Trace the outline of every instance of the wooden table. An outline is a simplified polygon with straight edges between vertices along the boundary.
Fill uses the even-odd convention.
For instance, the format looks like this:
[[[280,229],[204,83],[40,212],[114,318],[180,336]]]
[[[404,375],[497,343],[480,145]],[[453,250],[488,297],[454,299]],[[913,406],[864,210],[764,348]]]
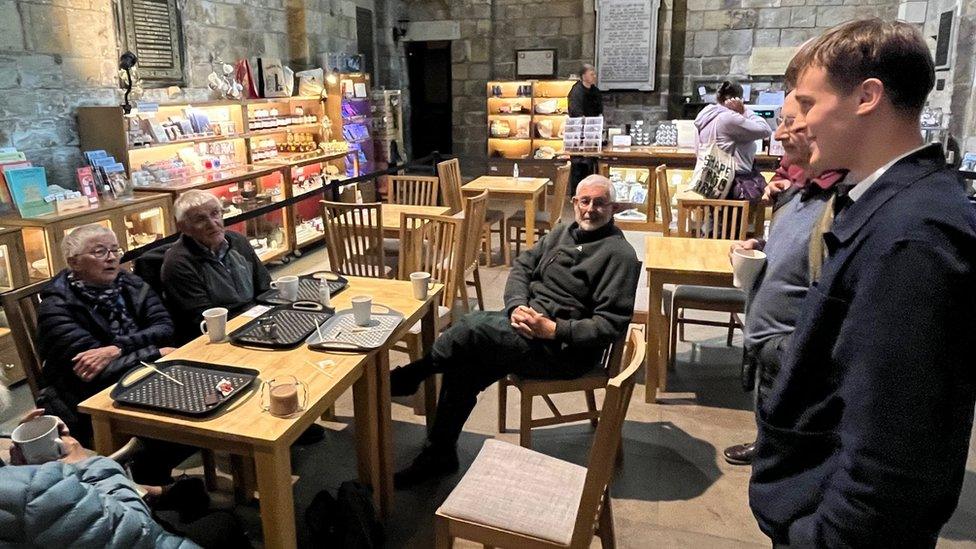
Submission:
[[[425,215],[446,215],[450,213],[450,208],[445,206],[425,206],[383,203],[381,207],[381,220],[384,236],[390,238],[398,238],[401,225],[401,213]]]
[[[670,237],[648,236],[646,240],[646,251],[644,263],[648,275],[649,297],[647,330],[647,365],[645,369],[645,382],[646,402],[654,402],[657,390],[665,388],[669,355],[668,337],[670,328],[662,311],[663,284],[703,285],[732,287],[732,269],[728,255],[732,241]]]
[[[514,177],[500,176],[481,176],[462,186],[462,193],[466,195],[477,195],[487,190],[490,198],[502,199],[523,200],[525,207],[525,244],[528,249],[535,244],[535,223],[536,211],[544,209],[547,185],[549,181],[547,178],[531,178],[521,177],[516,181]],[[507,240],[508,235],[504,235],[502,240]],[[502,243],[507,247],[507,242]]]
[[[115,406],[107,389],[83,402],[79,408],[93,417],[95,451],[103,455],[110,454],[133,435],[143,436],[226,452],[254,461],[260,498],[262,525],[266,548],[291,548],[296,546],[295,517],[291,474],[290,445],[349,388],[353,387],[359,475],[361,480],[374,486],[374,500],[384,517],[390,512],[393,495],[393,473],[388,348],[365,354],[331,354],[312,351],[303,346],[285,351],[247,349],[224,343],[211,344],[205,337],[199,337],[163,359],[183,359],[254,368],[261,372],[253,390],[213,417],[200,420]],[[332,301],[338,309],[350,307],[351,295],[372,294],[375,303],[386,305],[404,314],[405,319],[389,340],[389,346],[399,340],[415,322],[421,321],[423,346],[426,350],[433,344],[436,314],[442,288],[438,284],[425,302],[413,299],[410,281],[348,277],[349,287]],[[284,419],[275,417],[261,410],[259,382],[291,375],[308,384],[308,402],[299,417]],[[332,359],[336,364],[327,367],[328,375],[307,363]],[[228,322],[228,333],[251,319],[240,316]]]

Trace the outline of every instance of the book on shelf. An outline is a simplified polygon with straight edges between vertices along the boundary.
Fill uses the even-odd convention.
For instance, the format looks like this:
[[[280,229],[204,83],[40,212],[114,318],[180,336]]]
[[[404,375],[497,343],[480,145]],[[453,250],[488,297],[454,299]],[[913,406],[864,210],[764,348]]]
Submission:
[[[54,196],[48,196],[48,187],[44,167],[23,167],[4,171],[5,177],[15,204],[22,217],[35,217],[55,212]]]

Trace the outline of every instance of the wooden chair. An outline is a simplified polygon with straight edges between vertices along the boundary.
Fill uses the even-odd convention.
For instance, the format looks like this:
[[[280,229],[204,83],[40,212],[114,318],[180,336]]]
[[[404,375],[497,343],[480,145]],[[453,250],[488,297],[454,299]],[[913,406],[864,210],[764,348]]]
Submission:
[[[535,227],[537,235],[541,237],[552,229],[562,218],[568,191],[570,172],[570,163],[566,162],[565,164],[556,168],[553,193],[546,205],[545,211],[536,212]],[[524,210],[520,210],[508,218],[507,223],[508,229],[515,228],[514,236],[516,249],[515,253],[516,257],[520,254],[526,223]]]
[[[43,365],[37,348],[36,337],[38,326],[38,309],[41,302],[40,294],[50,281],[44,280],[0,295],[0,301],[7,318],[17,353],[23,367],[34,401],[37,401],[41,391],[46,385],[43,374]],[[205,484],[210,491],[216,489],[217,479],[214,455],[211,450],[201,450],[204,472]],[[136,445],[131,442],[113,455],[130,456]]]
[[[435,514],[436,548],[452,548],[455,537],[475,541],[487,547],[563,548],[583,549],[590,547],[594,535],[599,536],[603,547],[615,547],[615,540],[610,489],[615,460],[622,438],[622,429],[635,384],[635,376],[645,356],[643,334],[636,327],[629,332],[625,354],[626,368],[606,384],[606,396],[586,468],[494,439],[486,441],[474,463]],[[542,490],[546,493],[544,506],[539,504]]]
[[[464,199],[463,224],[463,258],[464,272],[458,283],[458,288],[462,302],[463,311],[468,312],[470,308],[467,289],[469,285],[474,287],[478,306],[480,310],[485,310],[483,291],[480,275],[479,245],[481,241],[480,237],[487,212],[488,191],[474,197],[468,197]],[[472,281],[468,281],[468,275],[472,276]]]
[[[744,240],[748,231],[749,205],[748,201],[704,199],[678,199],[678,237]]]
[[[435,331],[439,333],[451,325],[453,301],[458,294],[458,284],[463,282],[463,232],[464,220],[458,217],[401,213],[400,239],[403,245],[403,252],[400,257],[400,271],[407,280],[410,272],[423,271],[431,274],[431,281],[444,285],[443,296],[444,302],[438,305]],[[437,383],[435,375],[423,383],[414,396],[414,410],[417,415],[427,414],[429,423],[436,405],[437,395]],[[412,362],[422,357],[422,324],[418,322],[411,326],[399,343],[392,348],[407,353]]]
[[[658,198],[661,214],[660,219],[662,223],[662,233],[665,237],[672,236],[674,220],[671,205],[671,200],[670,191],[668,186],[667,169],[667,165],[660,165],[655,170]]]
[[[390,278],[394,273],[393,265],[388,264],[383,245],[382,222],[382,203],[357,204],[322,201],[327,249],[331,269],[346,275],[379,278]]]
[[[438,178],[429,176],[405,175],[398,175],[389,177],[389,186],[387,195],[388,203],[423,206],[436,206],[438,199]]]
[[[677,340],[685,341],[684,328],[687,324],[721,327],[727,327],[726,345],[731,347],[735,329],[743,327],[738,315],[745,312],[745,292],[735,288],[688,285],[678,285],[672,294],[665,292],[665,310],[668,311],[670,360],[673,365]],[[746,201],[701,199],[678,199],[678,222],[677,233],[679,237],[744,240],[748,229],[749,205]],[[684,312],[689,309],[725,312],[729,313],[728,323],[686,317]]]
[[[596,428],[599,411],[596,407],[595,390],[606,388],[607,381],[619,373],[625,338],[621,337],[607,349],[600,365],[579,378],[566,380],[552,379],[525,378],[512,374],[498,382],[498,432],[506,432],[507,388],[512,385],[519,390],[521,397],[520,405],[519,444],[526,448],[531,448],[531,428],[541,427],[587,420]],[[562,415],[549,395],[583,391],[588,411]],[[533,398],[540,395],[551,411],[553,417],[541,418],[534,418],[532,412]]]
[[[442,202],[446,206],[450,208],[452,214],[462,211],[463,207],[463,202],[461,190],[462,180],[458,158],[453,158],[448,160],[440,162],[436,165]]]
[[[437,167],[444,205],[450,207],[454,213],[463,209],[462,178],[457,158],[438,163]],[[503,253],[503,258],[506,264],[510,264],[510,252],[505,243],[507,232],[506,219],[503,211],[494,209],[486,209],[485,220],[482,227],[480,240],[485,258],[485,262],[488,267],[492,266],[491,255],[491,239],[493,234],[498,233]],[[497,231],[491,228],[498,224]]]

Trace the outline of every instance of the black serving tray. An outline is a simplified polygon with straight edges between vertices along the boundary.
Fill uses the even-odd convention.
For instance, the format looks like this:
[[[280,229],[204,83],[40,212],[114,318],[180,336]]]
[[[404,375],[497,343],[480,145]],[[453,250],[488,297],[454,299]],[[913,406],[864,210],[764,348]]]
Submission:
[[[129,384],[124,384],[131,373],[124,377],[113,389],[110,394],[114,401],[122,405],[169,413],[197,417],[204,417],[212,414],[224,407],[251,385],[260,373],[254,369],[213,364],[184,360],[171,360],[153,364],[156,369],[183,383],[179,384],[155,371],[149,370],[149,373]],[[227,396],[222,396],[215,388],[221,379],[227,379],[234,388]],[[217,394],[217,401],[212,403],[205,402],[208,394]],[[138,367],[132,372],[139,372]]]
[[[332,315],[332,311],[315,302],[297,301],[290,304],[277,306],[265,312],[231,333],[229,337],[231,343],[238,346],[268,349],[292,349],[303,343],[310,334],[316,331],[316,325],[325,323]],[[266,333],[262,325],[266,322],[274,323],[276,329],[270,334]]]
[[[318,271],[313,273],[299,276],[298,301],[304,301],[319,302],[319,289],[322,278],[327,278],[330,292],[333,297],[348,286],[348,280],[340,274],[328,271]],[[258,303],[274,305],[284,305],[292,302],[279,296],[279,289],[273,288],[255,297]]]

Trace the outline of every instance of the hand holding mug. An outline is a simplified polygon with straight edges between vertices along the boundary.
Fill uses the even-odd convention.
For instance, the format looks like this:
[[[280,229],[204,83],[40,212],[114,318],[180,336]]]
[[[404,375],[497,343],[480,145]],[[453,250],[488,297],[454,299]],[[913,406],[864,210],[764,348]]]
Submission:
[[[725,107],[736,112],[740,114],[744,114],[745,110],[744,104],[741,98],[730,98],[725,100],[723,104]]]

